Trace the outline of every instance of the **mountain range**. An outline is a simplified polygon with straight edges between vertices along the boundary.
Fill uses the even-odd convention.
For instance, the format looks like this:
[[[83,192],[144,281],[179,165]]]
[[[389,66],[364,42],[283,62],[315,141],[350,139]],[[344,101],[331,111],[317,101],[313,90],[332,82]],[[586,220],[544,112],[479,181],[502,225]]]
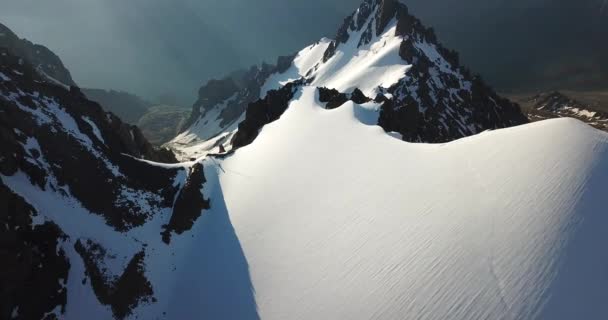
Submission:
[[[60,59],[49,74],[36,60],[11,47],[0,49],[0,255],[0,319],[457,319],[602,319],[608,317],[605,306],[608,260],[604,193],[608,184],[608,134],[572,118],[530,122],[524,109],[500,95],[462,64],[457,53],[444,47],[434,33],[397,0],[365,0],[342,24],[333,39],[323,38],[273,65],[256,66],[204,84],[183,131],[162,149],[153,147],[138,128],[125,122],[92,100],[75,85],[59,80]],[[534,97],[533,109],[566,116],[586,110],[555,95]]]
[[[539,121],[552,118],[566,117],[578,119],[600,130],[608,131],[608,100],[606,100],[608,94],[601,92],[563,92],[554,91],[550,92],[544,92],[533,95],[517,95],[510,97],[515,101],[520,103],[524,111],[528,114],[528,118],[533,121]]]
[[[188,105],[194,100],[196,91],[202,83],[238,68],[244,68],[262,61],[273,61],[279,55],[293,53],[322,36],[332,37],[343,17],[359,4],[359,0],[311,0],[304,2],[265,0],[250,2],[239,0],[211,1],[173,0],[138,0],[129,2],[110,0],[99,3],[58,0],[31,5],[30,0],[7,2],[0,14],[0,20],[11,26],[13,30],[35,42],[48,44],[60,56],[72,72],[77,83],[87,87],[121,89],[152,100],[162,92],[175,92],[179,99],[177,105]],[[604,0],[407,0],[409,10],[427,25],[433,27],[446,46],[460,52],[463,62],[499,91],[586,89],[605,89],[607,85],[605,60],[608,16]],[[76,10],[78,15],[61,15]]]
[[[104,110],[111,112],[116,115],[124,122],[137,125],[142,129],[142,133],[155,145],[160,145],[172,139],[187,117],[183,108],[167,105],[163,103],[152,103],[138,96],[124,91],[87,88],[79,89],[87,98],[100,104]],[[77,86],[70,73],[64,65],[59,57],[43,45],[33,43],[25,39],[20,38],[6,26],[0,23],[0,48],[4,48],[11,54],[22,58],[37,69],[39,73],[59,85],[67,87]],[[173,100],[169,98],[163,100]]]

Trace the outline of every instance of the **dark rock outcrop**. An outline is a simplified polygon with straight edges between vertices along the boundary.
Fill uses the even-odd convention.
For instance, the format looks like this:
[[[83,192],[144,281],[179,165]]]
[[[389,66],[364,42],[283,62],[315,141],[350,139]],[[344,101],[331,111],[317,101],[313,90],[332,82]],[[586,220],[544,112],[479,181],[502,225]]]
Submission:
[[[163,226],[164,230],[161,234],[164,242],[169,245],[172,231],[179,234],[191,229],[195,221],[199,218],[203,210],[210,209],[210,203],[208,199],[205,199],[201,191],[204,183],[206,182],[203,165],[199,163],[192,167],[187,180],[184,186],[176,198],[171,218],[168,224]]]
[[[326,103],[325,108],[328,109],[334,109],[342,105],[349,100],[348,96],[344,93],[340,93],[340,92],[334,89],[329,89],[322,87],[318,88],[319,96],[319,102]]]
[[[67,302],[67,292],[66,288],[70,264],[64,252],[59,245],[66,237],[60,228],[52,222],[45,222],[40,225],[33,226],[33,219],[39,213],[21,197],[12,192],[4,183],[0,180],[0,262],[0,319],[42,319],[47,313],[49,314],[58,307],[63,311]]]
[[[289,83],[278,90],[273,90],[269,91],[265,98],[250,104],[247,109],[245,120],[239,124],[238,130],[231,142],[234,150],[247,145],[254,141],[262,127],[267,124],[277,120],[287,108],[290,101],[299,87],[303,84],[303,79]]]
[[[178,169],[167,169],[156,167],[135,158],[142,157],[152,160],[175,162],[172,153],[157,151],[148,143],[137,128],[123,123],[116,117],[106,112],[97,104],[86,99],[79,90],[68,90],[47,81],[36,73],[33,67],[5,51],[0,53],[0,71],[8,80],[0,81],[0,142],[4,147],[0,148],[1,170],[4,175],[12,175],[19,171],[24,172],[33,184],[44,190],[49,189],[65,193],[66,189],[89,210],[104,217],[108,223],[118,230],[126,230],[142,224],[153,214],[148,208],[170,207],[177,189],[171,185]]]
[[[376,14],[376,35],[379,36],[388,25],[391,19],[397,15],[400,19],[402,14],[407,14],[407,8],[400,5],[398,0],[382,0],[379,6],[378,10]]]
[[[66,86],[74,86],[76,85],[72,78],[70,73],[65,67],[59,57],[47,48],[41,45],[33,43],[25,39],[21,39],[7,27],[0,23],[0,48],[4,48],[11,54],[22,58],[44,76],[51,78]]]
[[[373,100],[364,95],[362,91],[357,88],[353,90],[351,94],[342,93],[334,89],[330,89],[322,87],[318,89],[320,102],[326,103],[325,108],[328,109],[334,109],[342,105],[348,101],[352,101],[358,104],[364,104]]]
[[[399,4],[397,0],[365,0],[358,9],[344,20],[335,37],[335,40],[331,42],[324,54],[322,62],[326,62],[334,55],[337,48],[340,44],[345,43],[350,39],[350,33],[364,30],[358,42],[358,47],[368,44],[371,40],[373,35],[372,26],[376,29],[375,35],[380,35],[384,30],[392,18],[395,17],[397,10],[406,7]],[[376,10],[376,24],[367,24],[367,28],[363,30],[366,22],[374,12]]]
[[[202,87],[199,91],[199,97],[189,118],[183,126],[182,132],[194,125],[205,125],[198,122],[205,117],[207,113],[215,108],[221,107],[218,119],[206,119],[213,121],[219,119],[219,127],[223,128],[232,124],[242,115],[249,104],[259,99],[262,86],[271,74],[285,72],[292,64],[295,55],[289,56],[282,56],[277,59],[276,65],[272,65],[264,63],[260,66],[253,66],[247,70],[234,72],[229,76],[219,80],[211,80]]]
[[[360,89],[356,88],[355,88],[353,92],[351,93],[350,98],[353,102],[359,104],[363,104],[371,101],[373,99],[371,99],[364,95],[364,94]]]
[[[232,78],[225,78],[218,80],[212,79],[199,89],[199,97],[193,107],[190,118],[186,122],[183,129],[186,129],[196,122],[207,110],[229,98],[235,94],[240,89]]]
[[[89,279],[94,292],[98,299],[102,304],[110,306],[113,314],[116,319],[123,319],[132,314],[132,310],[142,303],[148,303],[155,302],[153,289],[151,284],[145,275],[145,266],[144,261],[145,255],[145,251],[139,252],[132,257],[127,266],[121,275],[116,277],[108,274],[101,266],[108,253],[106,249],[99,244],[91,240],[82,241],[78,240],[74,246],[76,251],[84,261],[85,269],[85,280]]]

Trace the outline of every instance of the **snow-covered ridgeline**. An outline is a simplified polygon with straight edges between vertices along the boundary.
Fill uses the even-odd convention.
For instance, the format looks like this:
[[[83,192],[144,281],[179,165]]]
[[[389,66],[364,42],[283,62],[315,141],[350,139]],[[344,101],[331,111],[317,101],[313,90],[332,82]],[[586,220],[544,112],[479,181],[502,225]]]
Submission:
[[[172,295],[175,302],[169,305],[168,318],[203,313],[210,318],[322,319],[413,319],[542,318],[546,319],[601,318],[608,316],[604,304],[606,279],[602,276],[608,264],[608,253],[596,248],[607,241],[604,192],[608,178],[608,136],[572,119],[553,120],[483,134],[442,145],[407,144],[388,135],[379,127],[364,125],[360,120],[369,108],[349,102],[336,110],[325,110],[317,100],[315,87],[304,87],[281,119],[265,127],[253,144],[240,149],[217,166],[208,159],[206,194],[212,195],[212,207],[195,226],[193,247],[209,249],[203,256],[192,253]],[[564,137],[558,144],[553,137]]]

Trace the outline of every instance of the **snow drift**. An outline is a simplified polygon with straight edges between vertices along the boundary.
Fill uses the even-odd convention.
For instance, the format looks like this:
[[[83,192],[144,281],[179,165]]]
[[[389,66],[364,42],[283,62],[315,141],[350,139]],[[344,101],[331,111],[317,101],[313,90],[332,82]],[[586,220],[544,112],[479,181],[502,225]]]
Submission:
[[[488,319],[569,319],[578,318],[599,319],[607,317],[606,298],[608,254],[602,247],[608,241],[605,193],[608,182],[608,136],[572,119],[552,120],[478,135],[443,145],[408,144],[391,137],[376,126],[368,126],[359,121],[372,106],[349,103],[335,110],[323,110],[312,87],[304,88],[280,120],[266,126],[254,143],[220,162],[206,161],[206,175],[211,179],[204,192],[211,195],[211,207],[193,230],[192,253],[181,262],[186,268],[171,295],[174,302],[169,307],[168,317],[201,315],[216,319]],[[214,256],[201,252],[214,247]]]

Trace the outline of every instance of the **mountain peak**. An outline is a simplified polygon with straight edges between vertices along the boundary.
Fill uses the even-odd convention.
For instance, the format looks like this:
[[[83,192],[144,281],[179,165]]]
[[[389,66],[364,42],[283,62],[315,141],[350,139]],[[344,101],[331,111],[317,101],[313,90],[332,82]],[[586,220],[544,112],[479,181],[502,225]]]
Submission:
[[[379,37],[386,29],[391,21],[396,18],[397,24],[396,35],[405,36],[412,34],[414,32],[419,32],[428,36],[431,43],[435,42],[436,38],[432,28],[425,28],[418,19],[410,14],[407,6],[398,0],[365,0],[354,12],[345,19],[342,25],[339,29],[335,38],[336,42],[345,43],[349,38],[351,33],[362,31],[365,27],[365,32],[362,34],[359,46],[369,43],[372,33]]]
[[[329,46],[324,55],[324,61],[327,61],[333,54],[337,45],[341,43],[345,43],[353,36],[357,36],[359,40],[357,47],[360,47],[369,43],[373,35],[380,36],[385,30],[392,19],[397,17],[398,21],[406,20],[409,16],[407,7],[403,4],[396,0],[365,0],[353,13],[346,18],[336,34],[335,39]],[[408,23],[398,23],[403,29]]]
[[[21,39],[11,30],[6,26],[0,23],[0,48],[6,48],[10,53],[23,59],[35,68],[37,72],[49,80],[58,84],[66,86],[74,86],[76,85],[68,69],[63,64],[60,58],[54,53],[43,45],[33,43],[25,39]]]
[[[229,90],[222,101],[217,101],[206,109],[215,111],[203,113],[194,106],[192,126],[170,143],[178,153],[184,152],[184,146],[190,150],[183,154],[190,158],[205,155],[209,148],[226,147],[239,135],[238,130],[246,128],[252,132],[240,132],[249,139],[235,139],[250,141],[257,131],[271,119],[277,119],[276,110],[285,110],[289,102],[282,99],[293,94],[291,89],[273,96],[281,97],[275,106],[260,102],[274,91],[279,91],[290,83],[299,81],[299,86],[310,86],[337,91],[336,97],[348,97],[357,89],[366,97],[377,101],[378,119],[377,124],[388,132],[399,132],[405,141],[438,143],[446,142],[488,130],[512,126],[528,122],[517,105],[500,97],[478,77],[472,75],[460,63],[458,53],[441,45],[432,28],[425,27],[418,18],[410,14],[406,5],[396,0],[365,0],[352,14],[346,17],[333,40],[324,38],[298,52],[295,56],[280,60],[279,67],[265,66],[254,68],[253,76],[243,77],[245,85]],[[265,115],[265,120],[248,118],[251,108],[251,117]],[[201,95],[199,101],[209,101],[208,95]],[[199,143],[205,143],[205,148],[194,148]],[[270,112],[258,112],[264,105]],[[331,102],[330,106],[335,107],[337,100]],[[251,127],[248,121],[258,124]]]

